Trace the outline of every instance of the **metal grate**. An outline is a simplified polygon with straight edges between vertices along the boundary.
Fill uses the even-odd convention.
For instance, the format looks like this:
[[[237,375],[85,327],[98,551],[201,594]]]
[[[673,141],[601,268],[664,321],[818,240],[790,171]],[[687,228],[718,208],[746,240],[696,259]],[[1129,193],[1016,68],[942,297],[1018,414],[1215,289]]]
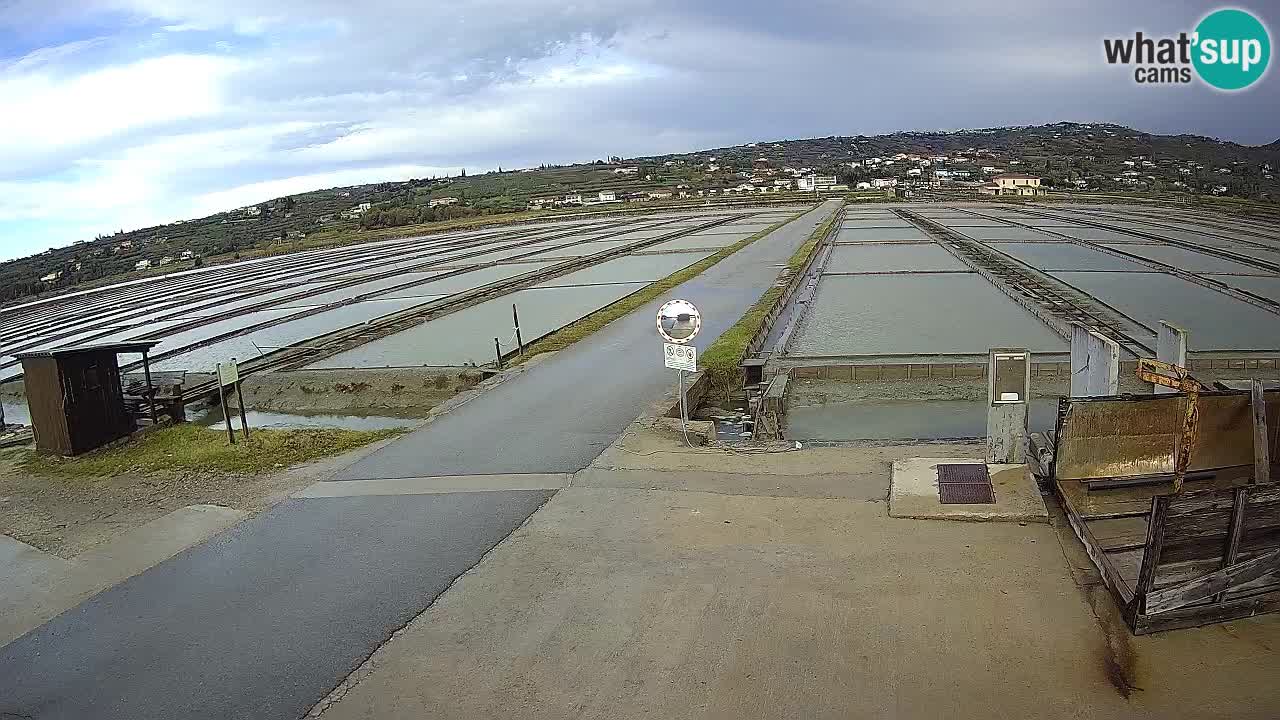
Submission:
[[[939,497],[942,504],[991,504],[995,502],[993,487],[991,483],[988,469],[985,464],[939,464],[938,469],[938,479]]]
[[[939,485],[946,484],[958,483],[971,484],[975,483],[990,485],[990,478],[988,469],[985,463],[975,463],[971,464],[938,464],[938,481]]]

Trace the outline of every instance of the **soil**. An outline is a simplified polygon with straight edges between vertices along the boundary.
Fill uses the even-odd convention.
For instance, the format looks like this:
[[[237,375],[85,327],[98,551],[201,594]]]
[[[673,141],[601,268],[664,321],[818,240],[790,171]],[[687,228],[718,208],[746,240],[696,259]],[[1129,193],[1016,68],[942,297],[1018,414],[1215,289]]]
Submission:
[[[173,472],[132,474],[90,479],[75,477],[42,477],[19,471],[16,465],[28,450],[16,449],[0,452],[0,533],[67,559],[172,511],[192,504],[212,504],[257,513],[288,497],[292,492],[330,475],[385,443],[378,443],[343,455],[261,475],[206,472]]]
[[[271,373],[252,376],[244,381],[244,395],[247,408],[278,412],[380,414],[402,417],[420,417],[439,404],[459,393],[472,388],[484,378],[475,368],[416,369],[309,370]]]

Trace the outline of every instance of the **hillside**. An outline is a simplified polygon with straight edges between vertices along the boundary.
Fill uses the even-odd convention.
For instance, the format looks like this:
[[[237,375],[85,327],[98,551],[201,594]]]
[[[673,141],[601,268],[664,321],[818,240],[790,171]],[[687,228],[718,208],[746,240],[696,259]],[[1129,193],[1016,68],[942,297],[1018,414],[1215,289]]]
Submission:
[[[893,156],[947,157],[945,163],[934,162],[928,174],[954,172],[958,178],[978,180],[991,172],[1013,171],[1037,174],[1055,188],[1203,193],[1266,200],[1280,197],[1274,169],[1280,168],[1280,140],[1257,148],[1195,135],[1155,135],[1112,124],[1059,123],[1035,127],[1012,127],[943,132],[903,132],[874,136],[846,136],[765,142],[685,153],[483,174],[435,180],[423,179],[320,190],[272,200],[202,218],[100,237],[0,265],[0,302],[13,302],[134,273],[176,270],[213,259],[234,259],[244,253],[280,252],[355,240],[373,230],[524,210],[532,199],[613,190],[620,194],[680,188],[689,192],[729,187],[753,177],[790,179],[804,170],[835,175],[848,184],[877,177],[905,177],[911,164]],[[363,203],[370,203],[366,213],[351,213]],[[138,270],[139,262],[152,268]]]

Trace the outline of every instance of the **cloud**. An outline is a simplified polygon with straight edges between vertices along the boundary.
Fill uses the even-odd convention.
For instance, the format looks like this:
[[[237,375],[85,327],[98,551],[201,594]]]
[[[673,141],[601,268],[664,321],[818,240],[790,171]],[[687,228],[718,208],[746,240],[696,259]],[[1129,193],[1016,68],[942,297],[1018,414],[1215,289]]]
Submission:
[[[672,0],[475,0],[464,2],[405,0],[279,0],[266,6],[257,0],[71,0],[65,3],[9,0],[0,14],[0,234],[21,227],[19,243],[30,250],[81,239],[86,228],[115,229],[188,217],[317,187],[456,172],[695,149],[777,138],[1080,120],[1116,121],[1159,131],[1190,131],[1258,143],[1271,141],[1279,105],[1273,72],[1257,90],[1225,97],[1198,87],[1136,91],[1130,77],[1099,61],[1101,38],[1141,30],[1174,32],[1204,13],[1203,2],[1045,3],[816,0],[783,5],[763,0],[676,2]]]

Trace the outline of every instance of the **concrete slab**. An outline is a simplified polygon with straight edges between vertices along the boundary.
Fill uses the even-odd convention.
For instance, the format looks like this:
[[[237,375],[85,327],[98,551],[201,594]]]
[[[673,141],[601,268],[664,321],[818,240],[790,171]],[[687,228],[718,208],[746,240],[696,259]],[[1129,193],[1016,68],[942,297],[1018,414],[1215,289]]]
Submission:
[[[296,493],[294,498],[325,498],[382,495],[410,495],[467,492],[486,492],[520,490],[552,490],[569,487],[572,475],[562,474],[522,474],[442,476],[438,477],[318,482]]]
[[[1280,705],[1272,658],[1280,632],[1280,616],[1261,617],[1220,627],[1132,639],[1128,655],[1139,691],[1126,698],[1109,680],[1109,641],[1063,558],[1056,531],[1046,524],[916,522],[889,518],[879,502],[577,487],[567,488],[405,628],[311,712],[325,720],[639,718],[1057,718],[1130,719],[1275,717]],[[882,489],[889,481],[887,463],[878,472]]]
[[[988,464],[996,500],[995,504],[941,504],[938,492],[938,465],[943,463],[960,464],[985,464],[979,459],[936,458],[913,458],[894,461],[889,498],[889,516],[901,518],[981,521],[1048,522],[1048,513],[1038,488],[1026,465]]]
[[[67,562],[24,545],[16,549],[13,541],[0,544],[7,549],[0,552],[13,560],[8,564],[0,557],[0,648],[13,641],[94,595],[154,566],[232,526],[247,517],[246,512],[213,505],[195,505],[179,509],[132,530],[110,543],[92,549]]]

